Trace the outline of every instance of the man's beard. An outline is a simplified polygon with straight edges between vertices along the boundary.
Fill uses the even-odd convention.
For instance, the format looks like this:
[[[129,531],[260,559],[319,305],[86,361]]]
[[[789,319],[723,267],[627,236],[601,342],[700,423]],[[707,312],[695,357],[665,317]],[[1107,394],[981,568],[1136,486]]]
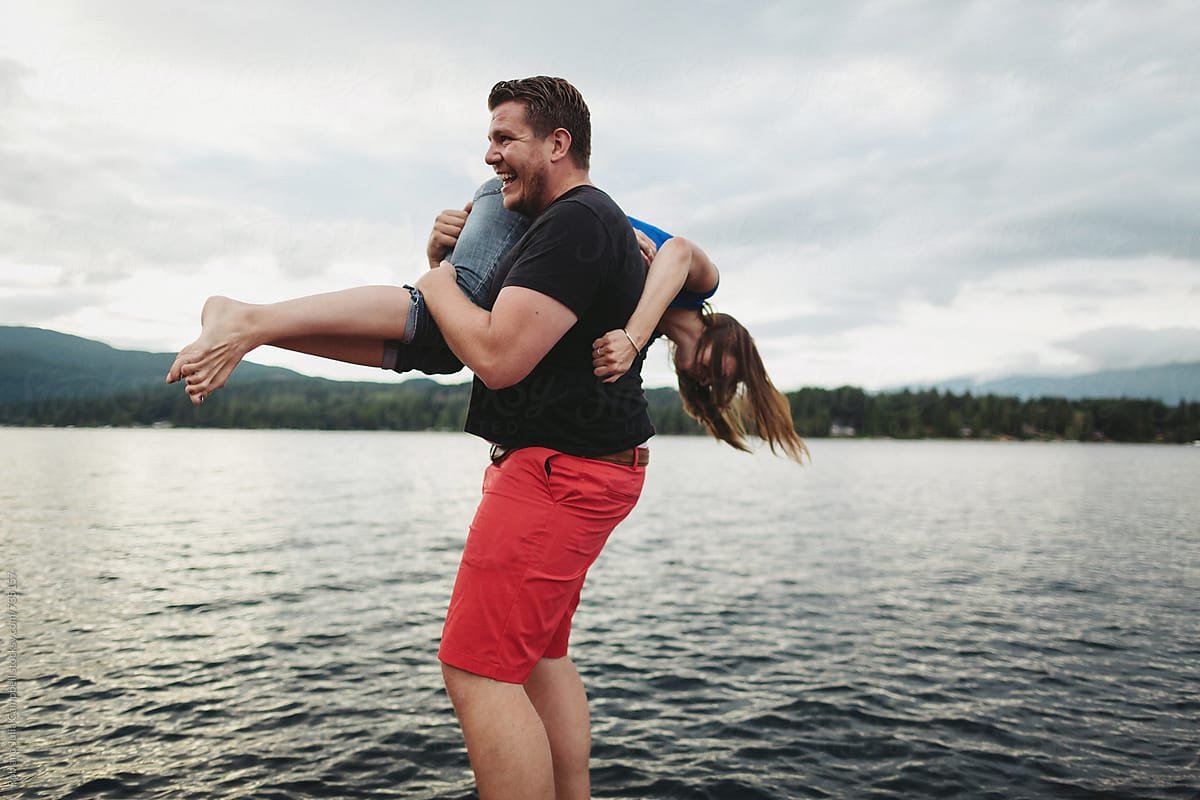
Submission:
[[[520,177],[521,187],[521,194],[517,205],[510,209],[531,218],[535,217],[544,210],[543,199],[547,182],[547,172],[544,166],[524,172]]]

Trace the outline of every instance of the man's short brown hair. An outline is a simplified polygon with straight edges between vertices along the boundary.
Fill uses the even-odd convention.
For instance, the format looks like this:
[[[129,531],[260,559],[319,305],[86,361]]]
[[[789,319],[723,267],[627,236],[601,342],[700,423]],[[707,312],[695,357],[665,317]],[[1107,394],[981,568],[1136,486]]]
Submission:
[[[578,168],[587,170],[590,163],[590,113],[581,93],[563,78],[536,76],[517,80],[500,81],[492,88],[488,101],[489,111],[508,101],[522,102],[526,108],[527,120],[535,135],[542,139],[558,128],[563,128],[570,133],[572,140],[569,152]]]

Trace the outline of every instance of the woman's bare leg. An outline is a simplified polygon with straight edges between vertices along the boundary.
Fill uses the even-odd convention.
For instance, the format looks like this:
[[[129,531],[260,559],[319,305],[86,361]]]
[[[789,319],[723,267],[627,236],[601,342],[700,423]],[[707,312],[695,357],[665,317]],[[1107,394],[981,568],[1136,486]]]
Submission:
[[[204,396],[224,386],[233,370],[248,353],[260,346],[277,342],[309,340],[315,346],[322,341],[327,347],[331,340],[327,337],[384,341],[403,337],[411,296],[407,289],[393,286],[366,286],[263,305],[245,303],[223,297],[209,297],[202,312],[202,331],[200,337],[181,351],[167,374],[168,384],[183,379],[194,404],[202,403]],[[359,345],[354,345],[356,356],[366,357]]]
[[[377,368],[381,369],[386,341],[378,338],[339,336],[312,336],[268,342],[269,346],[351,364]]]

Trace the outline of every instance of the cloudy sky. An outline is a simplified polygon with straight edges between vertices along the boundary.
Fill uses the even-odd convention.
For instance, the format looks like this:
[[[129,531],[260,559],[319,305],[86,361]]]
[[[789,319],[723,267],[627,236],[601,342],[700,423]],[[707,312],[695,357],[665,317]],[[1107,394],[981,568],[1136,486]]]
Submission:
[[[437,211],[462,204],[490,171],[484,163],[487,90],[499,79],[545,74],[565,76],[584,92],[594,115],[593,180],[630,213],[695,240],[715,258],[724,278],[714,304],[750,327],[780,388],[850,384],[874,388],[967,375],[1083,372],[1101,368],[1200,360],[1200,17],[1195,4],[1144,2],[604,2],[580,12],[576,4],[343,2],[49,2],[5,4],[0,32],[0,324],[46,327],[133,349],[173,352],[196,336],[202,299],[216,292],[259,303],[356,285],[409,282],[424,268],[424,242]],[[375,379],[385,374],[266,349],[251,358],[329,377]],[[650,385],[672,385],[664,346],[655,345],[644,372]]]

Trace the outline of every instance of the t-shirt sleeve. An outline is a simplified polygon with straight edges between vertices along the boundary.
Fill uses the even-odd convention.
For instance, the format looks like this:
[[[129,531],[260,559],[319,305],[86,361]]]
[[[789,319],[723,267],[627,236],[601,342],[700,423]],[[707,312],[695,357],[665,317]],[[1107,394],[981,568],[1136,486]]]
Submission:
[[[567,201],[555,206],[530,230],[520,254],[503,282],[503,286],[521,286],[549,296],[573,311],[578,318],[591,305],[605,277],[611,259],[609,255],[610,246],[605,228],[595,213],[581,203]]]

